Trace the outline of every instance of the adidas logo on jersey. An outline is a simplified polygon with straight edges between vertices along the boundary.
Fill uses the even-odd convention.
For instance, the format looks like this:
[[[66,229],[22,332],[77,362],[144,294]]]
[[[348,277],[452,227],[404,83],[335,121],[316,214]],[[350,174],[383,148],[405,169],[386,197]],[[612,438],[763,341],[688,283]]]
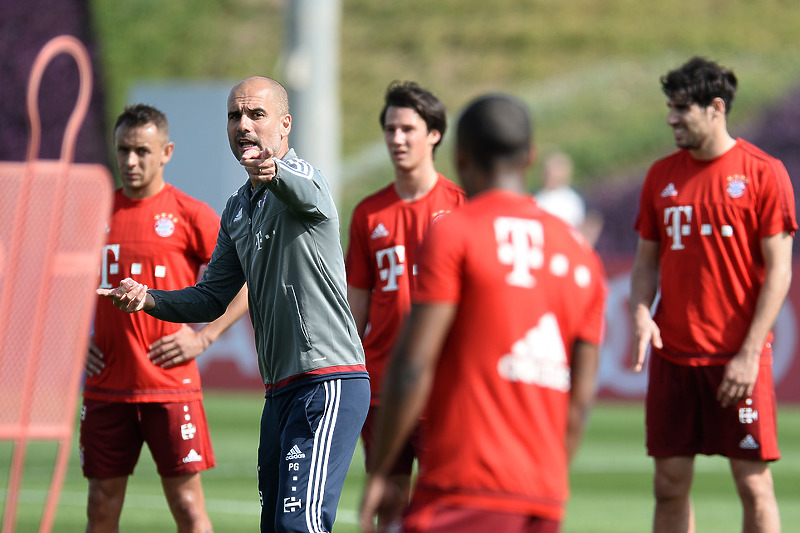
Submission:
[[[760,446],[749,433],[746,437],[741,440],[739,444],[739,448],[743,449],[750,450],[758,449]]]
[[[371,239],[378,239],[389,235],[388,231],[382,223],[380,223],[371,234]]]
[[[297,445],[294,445],[293,447],[286,456],[286,460],[288,461],[292,460],[306,458],[305,454],[301,451]]]
[[[184,458],[182,460],[183,463],[198,462],[202,461],[202,456],[197,453],[194,449],[191,449],[188,455]]]
[[[664,189],[661,193],[661,197],[663,198],[677,196],[677,191],[673,183],[669,183]]]

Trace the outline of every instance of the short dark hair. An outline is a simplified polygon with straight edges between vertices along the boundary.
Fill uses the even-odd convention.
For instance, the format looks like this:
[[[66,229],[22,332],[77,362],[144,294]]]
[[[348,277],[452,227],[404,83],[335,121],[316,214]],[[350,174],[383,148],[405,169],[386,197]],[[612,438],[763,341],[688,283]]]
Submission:
[[[520,100],[509,95],[497,93],[485,95],[474,100],[467,106],[459,119],[456,132],[458,149],[467,151],[482,170],[493,171],[506,164],[515,165],[523,164],[527,159],[533,139],[533,130],[532,121],[527,106]]]
[[[671,71],[660,78],[663,92],[671,99],[687,104],[695,103],[703,107],[709,106],[715,98],[721,98],[725,105],[726,114],[730,111],[737,92],[737,79],[732,71],[714,62],[702,57],[695,56],[679,68]]]
[[[114,125],[113,134],[121,127],[129,128],[142,126],[148,124],[154,124],[165,137],[169,139],[169,128],[166,116],[163,112],[152,106],[146,104],[138,103],[125,107],[123,112],[118,116]]]
[[[445,134],[447,122],[445,105],[431,92],[419,86],[415,81],[394,81],[388,86],[385,96],[385,102],[380,114],[380,125],[385,128],[386,113],[389,107],[411,108],[425,121],[428,131],[437,130],[442,136],[434,147],[435,151]]]

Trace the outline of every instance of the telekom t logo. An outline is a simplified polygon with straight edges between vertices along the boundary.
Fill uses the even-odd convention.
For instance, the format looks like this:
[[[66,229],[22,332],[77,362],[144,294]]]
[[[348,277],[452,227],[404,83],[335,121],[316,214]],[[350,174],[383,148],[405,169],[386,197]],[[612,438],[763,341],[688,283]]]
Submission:
[[[666,227],[666,234],[672,238],[671,250],[685,249],[680,237],[689,235],[691,230],[692,206],[677,206],[664,209],[664,223]]]
[[[405,272],[405,248],[402,244],[392,247],[376,251],[376,259],[379,270],[380,280],[388,282],[382,288],[383,292],[398,291],[397,277]]]
[[[506,275],[506,281],[509,285],[527,288],[533,287],[536,280],[531,271],[541,269],[544,263],[544,233],[542,224],[537,220],[506,217],[498,217],[494,222],[495,235],[497,243],[497,251],[499,263],[512,266],[511,272]]]
[[[114,275],[118,274],[119,270],[119,265],[117,261],[119,260],[120,244],[112,244],[110,245],[104,245],[102,252],[101,275],[101,281],[100,288],[112,288],[112,286],[109,282],[108,278],[109,274]],[[113,254],[113,260],[109,262],[109,255]]]

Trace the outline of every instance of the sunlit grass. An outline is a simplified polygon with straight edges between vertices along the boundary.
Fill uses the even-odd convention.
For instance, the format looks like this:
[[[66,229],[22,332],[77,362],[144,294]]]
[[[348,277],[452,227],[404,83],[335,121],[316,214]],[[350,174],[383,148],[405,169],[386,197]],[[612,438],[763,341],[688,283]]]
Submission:
[[[648,530],[652,514],[651,479],[652,466],[644,451],[642,406],[640,402],[623,403],[601,402],[593,411],[583,444],[574,462],[571,476],[572,492],[564,533],[636,533]],[[207,393],[206,404],[218,466],[202,474],[208,510],[217,533],[257,530],[259,509],[255,473],[258,422],[262,399],[258,391],[234,393],[216,391]],[[736,531],[739,527],[740,509],[725,459],[701,457],[697,461],[697,472],[693,495],[699,531]],[[135,474],[130,481],[122,521],[122,530],[132,532],[170,531],[174,529],[151,458],[144,451]],[[783,458],[772,467],[784,525],[800,523],[800,506],[796,505],[800,494],[800,408],[784,406],[779,409],[780,441]],[[20,504],[17,532],[35,532],[44,500],[54,447],[48,444],[36,444],[31,447]],[[77,450],[74,446],[53,532],[71,533],[85,528],[86,482],[80,473]],[[339,508],[336,532],[353,533],[357,532],[356,517],[364,481],[363,457],[359,446],[353,460]],[[8,474],[10,445],[3,442],[0,446],[0,482],[5,483]]]

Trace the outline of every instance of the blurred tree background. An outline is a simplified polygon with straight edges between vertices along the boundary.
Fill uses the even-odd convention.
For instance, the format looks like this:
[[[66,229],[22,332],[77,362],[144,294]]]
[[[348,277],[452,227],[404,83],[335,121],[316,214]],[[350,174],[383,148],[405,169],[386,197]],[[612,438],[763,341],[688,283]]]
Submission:
[[[543,153],[559,148],[575,158],[576,184],[590,202],[614,216],[619,202],[628,208],[637,201],[635,185],[654,159],[673,150],[671,134],[665,124],[666,109],[657,78],[693,55],[708,56],[735,70],[741,86],[730,120],[731,131],[759,144],[758,131],[772,136],[776,142],[791,135],[776,131],[773,122],[791,113],[800,76],[797,29],[800,25],[800,3],[790,0],[677,0],[657,3],[634,0],[497,0],[490,2],[459,0],[422,1],[341,0],[340,87],[342,114],[343,178],[340,208],[345,230],[353,207],[360,198],[393,178],[377,118],[386,86],[394,79],[413,79],[434,91],[447,105],[452,122],[468,99],[487,91],[508,91],[528,101],[536,119],[536,141]],[[283,78],[287,0],[89,0],[57,3],[87,6],[98,62],[107,124],[120,111],[134,83],[171,80],[236,81],[253,73]],[[16,10],[24,23],[4,23],[3,50],[24,36],[23,28],[54,9],[30,9],[34,4],[52,5],[44,0],[29,0]],[[610,250],[632,236],[630,213],[625,211],[616,236],[613,220],[598,247]],[[438,169],[454,179],[449,134],[437,156]],[[795,135],[776,156],[792,159]],[[533,168],[529,180],[532,191],[538,186],[538,168]],[[199,113],[223,113],[224,101],[218,109],[201,109]],[[794,121],[777,121],[790,128]]]

